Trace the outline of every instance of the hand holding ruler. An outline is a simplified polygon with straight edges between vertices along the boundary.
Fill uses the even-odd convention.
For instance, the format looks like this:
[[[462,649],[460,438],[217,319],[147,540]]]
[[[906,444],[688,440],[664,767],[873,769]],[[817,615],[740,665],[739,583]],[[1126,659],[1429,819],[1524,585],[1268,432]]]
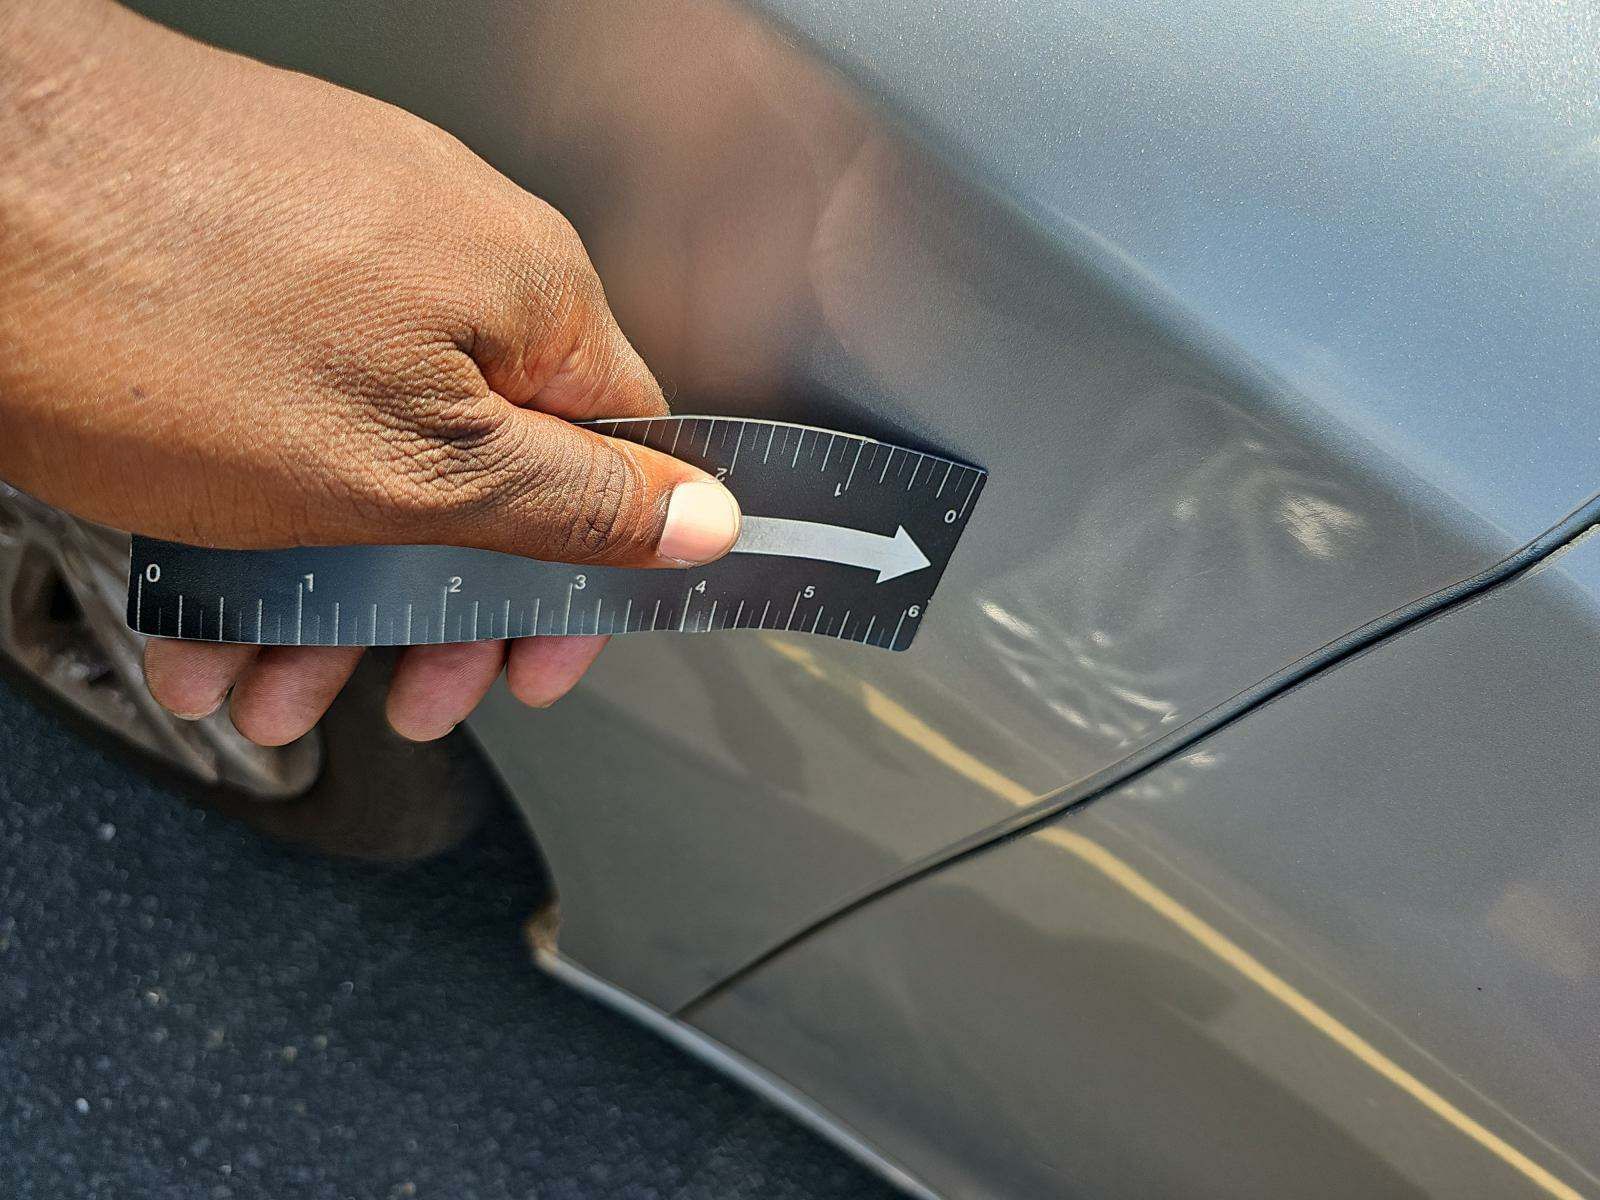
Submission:
[[[734,493],[744,514],[740,538],[726,558],[684,569],[594,567],[545,562],[490,551],[436,546],[353,546],[260,550],[208,549],[134,536],[130,568],[128,620],[133,629],[154,636],[267,645],[403,645],[516,637],[767,629],[813,633],[892,650],[909,648],[985,482],[985,470],[868,438],[801,425],[744,418],[675,416],[587,422],[594,431],[659,449],[717,476]]]

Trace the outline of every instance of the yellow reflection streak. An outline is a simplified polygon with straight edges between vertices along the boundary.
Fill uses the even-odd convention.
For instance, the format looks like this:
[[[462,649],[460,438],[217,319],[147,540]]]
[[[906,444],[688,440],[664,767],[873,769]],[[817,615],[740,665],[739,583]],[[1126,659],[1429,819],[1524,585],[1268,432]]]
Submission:
[[[1172,924],[1199,945],[1385,1079],[1553,1197],[1563,1200],[1582,1200],[1582,1194],[1439,1094],[1186,906],[1156,885],[1125,861],[1085,836],[1052,825],[1032,834],[1074,855]],[[858,683],[866,710],[879,722],[961,776],[1018,807],[1033,804],[1038,798],[1022,785],[968,753],[872,684]],[[771,639],[767,645],[819,678],[826,673],[810,651]]]
[[[1581,1194],[1429,1087],[1184,905],[1159,888],[1123,860],[1081,834],[1050,826],[1035,835],[1075,855],[1173,924],[1200,945],[1374,1071],[1548,1193],[1563,1200],[1581,1200]]]

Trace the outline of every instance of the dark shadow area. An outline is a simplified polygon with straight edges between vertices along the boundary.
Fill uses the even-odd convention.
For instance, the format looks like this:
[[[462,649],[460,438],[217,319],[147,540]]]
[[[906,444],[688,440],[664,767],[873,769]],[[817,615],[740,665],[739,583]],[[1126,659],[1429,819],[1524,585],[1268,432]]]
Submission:
[[[364,856],[338,859],[262,835],[223,811],[181,796],[0,682],[0,1194],[10,1197],[397,1197],[680,1198],[891,1197],[891,1190],[763,1104],[630,1023],[535,973],[519,929],[548,893],[542,864],[516,813],[492,790],[473,799],[453,792],[490,787],[465,742],[400,770],[379,727],[330,741],[333,786],[351,780],[346,809],[321,818],[303,806],[252,815],[290,838]]]

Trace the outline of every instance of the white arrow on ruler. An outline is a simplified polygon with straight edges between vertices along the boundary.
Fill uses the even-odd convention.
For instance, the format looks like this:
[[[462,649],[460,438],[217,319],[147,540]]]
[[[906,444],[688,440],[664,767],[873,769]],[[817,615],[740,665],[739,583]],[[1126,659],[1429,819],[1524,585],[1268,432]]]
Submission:
[[[879,583],[929,567],[930,561],[903,527],[899,526],[892,537],[843,526],[783,518],[745,515],[742,519],[740,536],[730,552],[805,558],[876,570]]]

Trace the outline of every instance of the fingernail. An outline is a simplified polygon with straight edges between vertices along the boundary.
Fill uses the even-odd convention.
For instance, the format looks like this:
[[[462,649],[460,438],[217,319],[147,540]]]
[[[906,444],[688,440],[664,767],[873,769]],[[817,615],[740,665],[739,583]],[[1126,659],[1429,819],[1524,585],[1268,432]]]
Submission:
[[[715,560],[731,548],[739,534],[740,512],[737,502],[728,490],[716,482],[705,480],[680,483],[671,491],[664,528],[658,545],[659,556],[688,566]]]
[[[206,705],[200,709],[180,711],[175,709],[168,709],[173,715],[184,721],[195,722],[203,720],[217,712],[227,697],[229,691],[225,689]]]

